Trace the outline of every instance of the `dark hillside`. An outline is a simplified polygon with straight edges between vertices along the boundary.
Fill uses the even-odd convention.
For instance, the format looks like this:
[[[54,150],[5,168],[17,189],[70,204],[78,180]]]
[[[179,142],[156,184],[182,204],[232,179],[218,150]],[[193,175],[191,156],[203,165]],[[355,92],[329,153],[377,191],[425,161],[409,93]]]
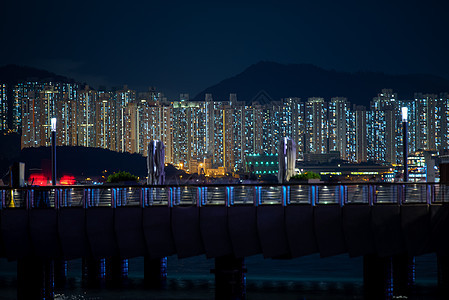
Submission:
[[[108,174],[124,170],[141,177],[146,177],[147,171],[146,162],[146,158],[139,154],[121,153],[98,148],[61,146],[57,148],[57,173],[59,177],[65,174],[71,174],[75,176],[92,177],[101,176],[103,171],[106,170]],[[31,169],[41,169],[43,173],[51,174],[51,156],[50,147],[40,147],[38,148],[26,148],[21,151],[19,155],[15,156],[3,161],[1,165],[1,176],[4,176],[8,171],[9,166],[15,161],[25,162],[26,178],[28,178]]]
[[[398,99],[413,99],[414,92],[433,93],[449,92],[449,80],[437,76],[420,74],[412,75],[393,75],[375,72],[360,72],[352,73],[327,70],[308,64],[281,64],[273,62],[260,62],[249,67],[241,73],[233,77],[226,79],[215,85],[207,88],[196,96],[195,100],[205,100],[205,93],[211,93],[214,100],[229,100],[229,93],[236,93],[239,100],[249,102],[262,90],[266,91],[276,102],[282,98],[293,97],[299,97],[305,100],[309,97],[323,97],[328,101],[332,97],[347,97],[350,103],[366,105],[384,88],[393,89],[398,95]]]

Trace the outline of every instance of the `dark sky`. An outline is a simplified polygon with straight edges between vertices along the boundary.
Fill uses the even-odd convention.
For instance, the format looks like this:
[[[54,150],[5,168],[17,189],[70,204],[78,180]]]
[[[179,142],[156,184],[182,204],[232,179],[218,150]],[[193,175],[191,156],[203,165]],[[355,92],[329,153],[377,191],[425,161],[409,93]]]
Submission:
[[[449,78],[449,1],[334,1],[281,1],[149,1],[41,0],[37,1],[3,0],[0,5],[0,65],[13,63],[46,69],[93,85],[118,86],[125,84],[137,89],[155,86],[171,97],[176,97],[181,92],[188,92],[193,96],[205,88],[242,71],[250,65],[262,60],[284,63],[311,63],[324,68],[345,71],[380,71],[390,73],[428,73]]]

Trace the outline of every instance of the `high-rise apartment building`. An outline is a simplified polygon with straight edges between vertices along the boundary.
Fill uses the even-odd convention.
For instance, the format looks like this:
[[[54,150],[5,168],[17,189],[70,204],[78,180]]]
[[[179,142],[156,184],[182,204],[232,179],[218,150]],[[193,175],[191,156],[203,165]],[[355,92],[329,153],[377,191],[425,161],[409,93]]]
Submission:
[[[0,83],[0,132],[2,131],[6,131],[8,128],[8,106],[7,89],[7,85],[2,83]]]
[[[213,151],[211,157],[213,158],[212,163],[214,167],[224,167],[225,161],[224,157],[225,143],[224,137],[225,139],[226,114],[226,110],[230,108],[224,102],[220,101],[213,101],[212,108],[213,106],[213,121],[209,130],[213,132],[213,139],[211,140],[212,146]]]
[[[242,112],[242,108],[237,102],[235,95],[230,95],[229,101],[214,101],[211,94],[206,94],[204,105],[205,105],[203,114],[205,127],[205,134],[204,138],[205,144],[205,151],[203,155],[204,158],[210,159],[214,168],[220,167],[224,167],[225,169],[234,170],[235,166],[235,160],[241,161],[240,153],[236,153],[234,147],[236,139],[238,140],[240,135],[239,132],[241,128]],[[239,124],[236,132],[235,128],[236,122]],[[241,147],[241,143],[239,142],[239,147]]]
[[[245,105],[243,108],[243,123],[242,125],[243,129],[242,134],[243,132],[242,140],[243,138],[243,151],[245,157],[250,154],[259,154],[261,153],[263,138],[262,140],[263,132],[262,126],[263,116],[262,111],[263,107],[258,104],[253,104],[251,105]]]
[[[76,109],[77,109],[78,95],[79,86],[77,84],[67,83],[55,83],[55,89],[57,92],[56,110],[57,126],[57,145],[66,145],[73,146],[77,145],[77,122],[76,118],[77,114]]]
[[[416,148],[422,150],[429,150],[434,151],[442,147],[443,134],[442,129],[444,122],[443,102],[436,94],[427,94],[415,93],[415,101],[417,105],[415,114],[416,122]]]
[[[206,115],[205,106],[206,103],[182,100],[181,101],[173,102],[172,106],[173,134],[172,140],[173,150],[173,162],[176,164],[182,164],[188,170],[190,170],[190,163],[193,161],[203,161],[205,154],[206,145],[205,142],[207,129],[205,119]]]
[[[133,90],[131,90],[125,85],[122,90],[115,91],[116,110],[117,109],[115,114],[116,118],[115,123],[118,129],[116,138],[117,144],[115,151],[122,152],[126,152],[125,140],[127,134],[125,130],[126,124],[125,125],[126,119],[126,113],[125,111],[128,104],[136,101],[136,92]]]
[[[41,87],[35,89],[32,85],[35,85],[32,83],[19,83],[14,89],[13,121],[13,131],[18,132],[22,132],[21,139],[21,148],[30,147],[38,147],[40,143],[38,139],[37,128],[39,128],[39,117],[40,113],[38,104],[39,98],[39,91]]]
[[[355,153],[354,161],[358,163],[367,161],[367,113],[365,106],[360,106],[354,105],[353,112],[353,121],[352,126],[355,134],[350,140],[350,144],[354,143]]]
[[[284,123],[287,118],[289,120],[294,118],[289,110],[285,111],[282,111],[282,108],[279,104],[279,102],[274,102],[266,104],[260,106],[261,120],[261,131],[257,131],[261,136],[261,140],[259,153],[253,153],[256,154],[276,154],[278,150],[277,144],[273,141],[279,141],[281,135],[290,136],[297,133],[293,131],[293,126],[290,127],[286,126],[281,127]]]
[[[96,116],[95,112],[96,110],[95,106],[98,101],[98,92],[92,89],[88,85],[83,90],[79,91],[78,96],[77,107],[76,111],[77,127],[77,146],[96,147]]]
[[[272,109],[279,110],[280,114],[280,119],[275,114],[270,117],[273,121],[274,126],[273,130],[277,127],[279,131],[278,135],[273,135],[273,139],[279,142],[281,138],[285,137],[289,137],[295,141],[297,153],[296,154],[297,157],[304,152],[304,145],[305,123],[305,103],[300,100],[302,99],[295,97],[291,98],[285,98]],[[272,150],[271,153],[273,154],[277,153],[277,150]],[[276,120],[280,121],[276,125]]]
[[[171,106],[161,105],[158,108],[159,117],[160,123],[159,132],[158,136],[160,137],[157,139],[162,141],[166,147],[165,154],[165,162],[174,162],[173,149],[173,109]],[[205,135],[204,131],[204,127],[201,127],[203,132],[199,134],[203,136]],[[205,147],[204,143],[204,139],[202,148],[204,152]]]
[[[244,160],[251,155],[272,155],[277,153],[277,147],[281,138],[290,137],[297,143],[297,157],[310,153],[320,154],[338,150],[342,159],[353,162],[363,162],[368,160],[384,164],[402,164],[402,132],[401,107],[408,107],[408,132],[410,153],[419,150],[440,150],[449,148],[449,94],[415,94],[414,100],[399,100],[392,90],[384,89],[373,99],[369,110],[362,106],[351,106],[347,98],[335,97],[327,101],[322,98],[309,98],[306,102],[294,97],[273,101],[263,92],[250,103],[238,101],[236,94],[230,94],[229,99],[213,99],[212,94],[206,94],[205,101],[191,101],[188,94],[181,94],[179,101],[167,102],[163,95],[152,88],[147,92],[138,94],[127,87],[115,92],[98,91],[71,83],[44,83],[28,81],[17,84],[14,88],[13,111],[13,131],[22,132],[22,147],[33,147],[49,145],[51,117],[56,117],[58,129],[57,140],[58,145],[75,145],[104,148],[116,151],[146,154],[149,141],[160,140],[165,143],[166,163],[182,164],[184,169],[194,172],[198,171],[200,163],[207,163],[209,168],[222,168],[228,171],[244,170],[247,165]],[[0,129],[4,131],[5,125],[5,85],[0,85]]]
[[[117,149],[116,140],[116,132],[117,128],[115,122],[116,118],[115,114],[117,110],[116,107],[116,103],[112,93],[104,91],[98,91],[98,100],[95,104],[95,110],[96,120],[95,125],[96,139],[95,143],[97,147],[105,149]]]
[[[36,124],[37,124],[38,113],[37,109],[40,92],[44,89],[45,85],[50,87],[51,83],[43,83],[32,81],[18,83],[13,90],[14,97],[12,111],[12,131],[14,132],[21,133],[24,125],[25,135],[25,144],[32,140],[30,146],[36,146],[34,142],[36,138],[31,137],[34,133]],[[21,147],[27,147],[23,143]],[[27,118],[24,123],[23,118]],[[26,104],[26,108],[22,107]]]
[[[368,115],[367,123],[368,135],[368,158],[373,161],[380,163],[396,163],[400,156],[398,156],[398,138],[401,134],[401,128],[398,124],[400,113],[400,109],[397,104],[397,95],[390,89],[383,89],[381,93],[379,93],[377,97],[374,97],[371,103],[371,110]]]
[[[349,125],[351,121],[350,104],[346,98],[340,97],[331,98],[331,100],[328,105],[328,136],[329,140],[328,145],[328,151],[339,151],[341,159],[350,160],[352,156],[352,151],[350,151],[350,141],[353,137],[352,127],[350,131]]]
[[[16,116],[16,120],[21,120],[21,126],[17,126],[17,130],[22,130],[21,143],[21,148],[30,147],[49,146],[51,143],[51,117],[57,117],[56,104],[58,101],[59,93],[53,84],[49,84],[43,86],[31,83],[16,87],[16,95],[23,95],[23,97],[18,97],[16,101],[18,105],[21,109],[21,113]],[[35,90],[32,86],[37,87]]]
[[[440,94],[441,114],[441,128],[439,129],[441,133],[441,144],[438,149],[440,151],[444,149],[449,149],[449,93],[442,93]]]
[[[127,133],[122,135],[124,147],[122,151],[132,153],[139,153],[140,148],[141,124],[141,114],[142,106],[139,106],[137,102],[133,101],[135,102],[130,102],[124,107],[123,112],[123,120],[124,132]]]
[[[226,105],[224,105],[223,110],[223,152],[222,151],[223,159],[223,167],[228,171],[235,171],[235,163],[234,140],[235,142],[234,133],[235,120],[234,111],[235,111],[231,101]]]
[[[40,146],[51,146],[51,120],[53,117],[57,117],[56,107],[56,103],[58,102],[59,93],[52,84],[45,87],[43,91],[40,92],[39,99],[39,126]]]
[[[385,111],[381,110],[371,110],[367,112],[367,125],[366,129],[367,135],[367,156],[370,161],[381,164],[386,163],[386,152],[387,142],[385,136],[386,120]]]
[[[313,97],[314,98],[309,98],[305,106],[305,126],[306,130],[305,149],[305,153],[313,153],[317,154],[322,153],[328,153],[328,129],[327,110],[327,106],[323,98],[319,98]]]

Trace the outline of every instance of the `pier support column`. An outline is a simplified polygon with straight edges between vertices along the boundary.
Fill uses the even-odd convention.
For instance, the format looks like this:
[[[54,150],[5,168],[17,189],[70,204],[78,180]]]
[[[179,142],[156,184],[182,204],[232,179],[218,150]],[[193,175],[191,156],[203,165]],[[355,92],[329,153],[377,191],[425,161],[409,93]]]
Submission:
[[[19,259],[17,262],[17,300],[40,300],[42,299],[49,300],[54,300],[54,283],[53,260],[44,260],[32,257]]]
[[[91,288],[101,288],[105,286],[105,259],[99,259],[91,257],[87,258],[82,258],[82,281],[84,286]]]
[[[124,259],[116,256],[106,259],[106,277],[107,285],[114,287],[122,287],[127,285],[128,281],[128,259]]]
[[[245,267],[244,258],[236,258],[232,255],[228,256],[220,257],[215,258],[215,269],[211,271],[215,274],[215,299],[222,300],[237,300],[246,299],[246,271],[247,271]]]
[[[437,255],[438,275],[438,292],[442,300],[443,299],[448,299],[449,297],[449,255],[445,255],[439,254]]]
[[[393,293],[395,297],[409,297],[413,292],[415,281],[415,261],[414,257],[405,253],[393,256],[392,260],[393,270]]]
[[[67,280],[67,260],[57,259],[55,260],[54,261],[54,279],[55,287],[61,289],[65,287]]]
[[[385,299],[388,300],[393,298],[393,289],[392,266],[392,258],[390,257],[381,258],[374,254],[372,255],[364,255],[363,265],[364,269],[363,271],[364,281],[364,299],[375,300]]]
[[[145,256],[144,261],[144,281],[147,288],[157,289],[161,289],[166,287],[167,281],[167,257],[162,258],[158,259],[150,258],[149,256]]]

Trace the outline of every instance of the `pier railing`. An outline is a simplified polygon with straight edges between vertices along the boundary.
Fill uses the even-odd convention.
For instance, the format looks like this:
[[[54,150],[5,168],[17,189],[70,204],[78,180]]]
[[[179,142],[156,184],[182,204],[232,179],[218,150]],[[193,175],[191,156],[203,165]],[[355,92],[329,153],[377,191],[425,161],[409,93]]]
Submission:
[[[400,205],[405,204],[429,204],[449,202],[449,185],[436,183],[354,183],[334,184],[326,183],[302,184],[251,184],[211,185],[152,186],[144,185],[85,185],[34,187],[16,188],[0,187],[0,200],[3,208],[12,208],[67,207],[81,207],[85,208],[99,206],[103,207],[134,206],[146,207],[151,206],[200,206],[219,205],[223,206],[246,205],[258,206],[263,205],[320,205],[335,204],[343,206],[353,204],[365,204],[369,205],[395,203]]]

